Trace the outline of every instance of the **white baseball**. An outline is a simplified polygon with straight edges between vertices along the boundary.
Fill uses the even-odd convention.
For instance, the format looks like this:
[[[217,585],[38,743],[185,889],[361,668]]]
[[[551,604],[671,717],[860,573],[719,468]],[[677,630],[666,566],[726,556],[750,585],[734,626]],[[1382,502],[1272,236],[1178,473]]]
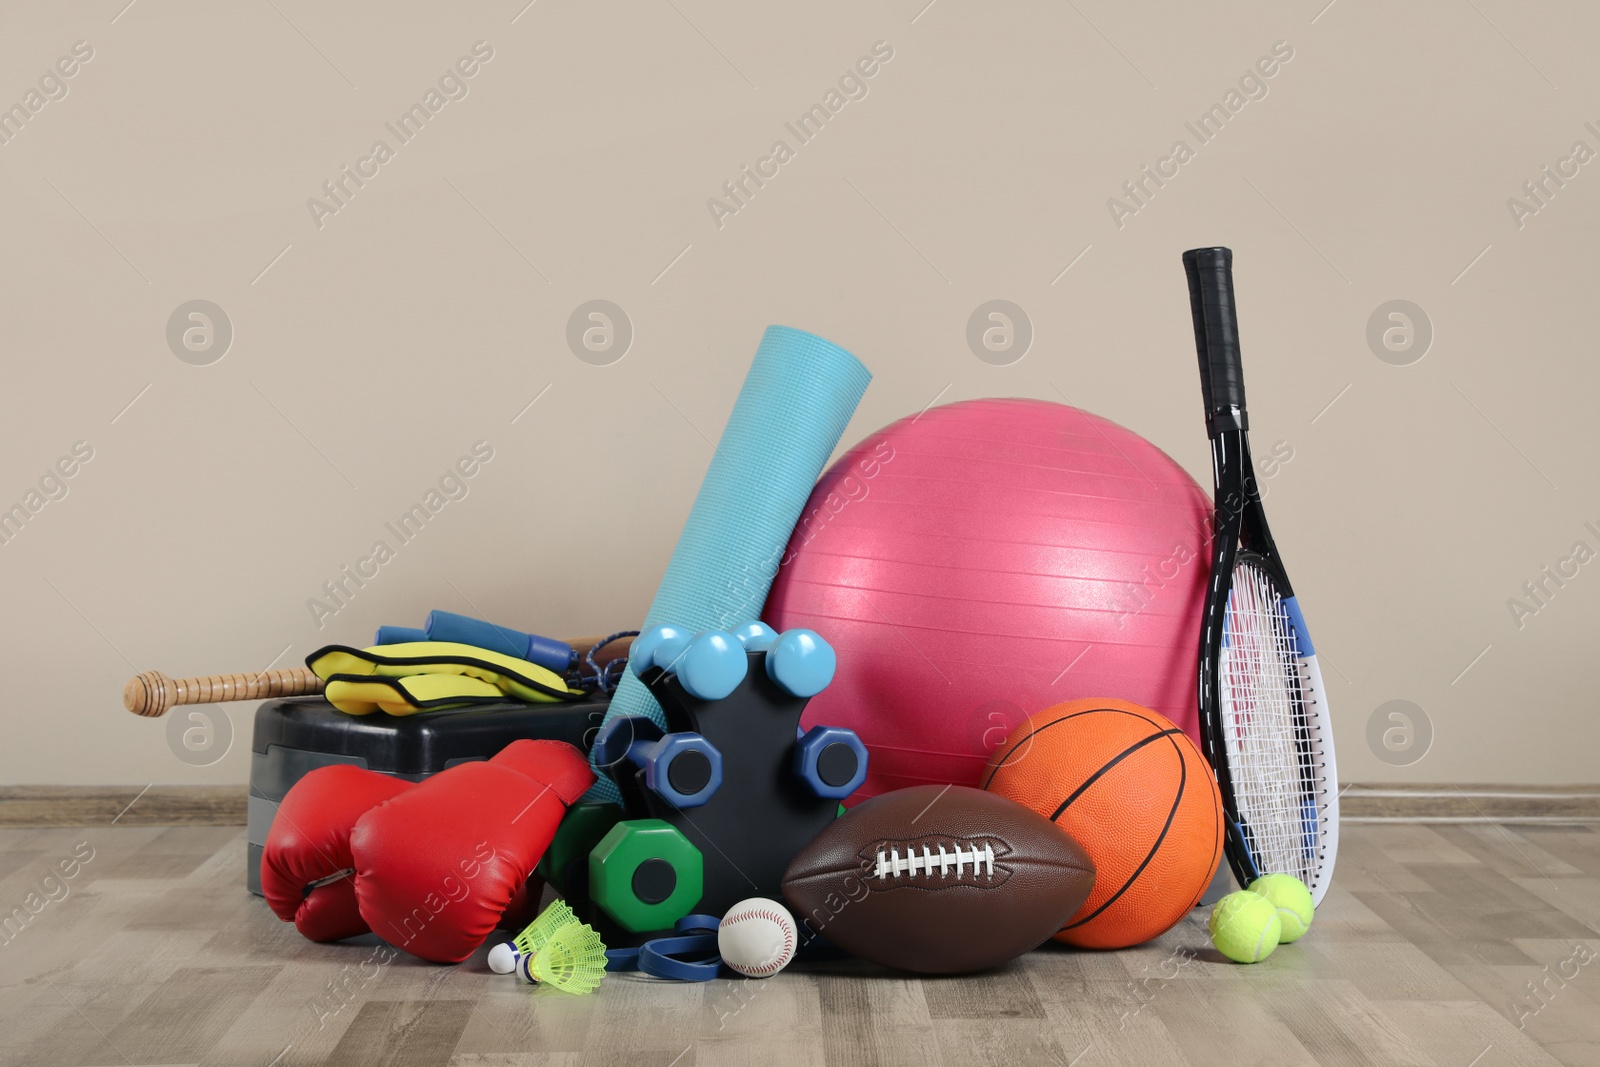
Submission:
[[[750,977],[768,977],[778,972],[793,959],[798,943],[798,928],[784,905],[765,898],[749,898],[733,906],[722,919],[718,928],[718,946],[723,962],[735,971]]]

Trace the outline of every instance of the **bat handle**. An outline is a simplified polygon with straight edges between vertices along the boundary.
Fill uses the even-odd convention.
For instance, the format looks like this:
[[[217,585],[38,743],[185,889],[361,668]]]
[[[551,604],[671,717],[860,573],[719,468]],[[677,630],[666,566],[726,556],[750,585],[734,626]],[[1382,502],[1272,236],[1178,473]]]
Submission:
[[[157,717],[164,715],[172,706],[238,700],[253,700],[315,694],[323,691],[324,683],[306,667],[173,679],[158,671],[144,672],[129,680],[124,689],[124,704],[128,711],[140,716]]]

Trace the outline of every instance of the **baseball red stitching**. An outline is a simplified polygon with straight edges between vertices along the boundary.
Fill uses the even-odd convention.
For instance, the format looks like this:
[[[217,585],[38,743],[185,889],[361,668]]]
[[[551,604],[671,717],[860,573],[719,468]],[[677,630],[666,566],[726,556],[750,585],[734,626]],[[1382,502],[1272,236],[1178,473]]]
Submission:
[[[769,961],[763,964],[749,966],[744,972],[753,976],[774,973],[788,962],[787,958],[794,948],[794,943],[786,916],[781,917],[772,911],[763,909],[746,911],[730,921],[725,920],[723,925],[735,925],[751,918],[764,918],[776,924],[783,933],[784,946],[782,962]]]

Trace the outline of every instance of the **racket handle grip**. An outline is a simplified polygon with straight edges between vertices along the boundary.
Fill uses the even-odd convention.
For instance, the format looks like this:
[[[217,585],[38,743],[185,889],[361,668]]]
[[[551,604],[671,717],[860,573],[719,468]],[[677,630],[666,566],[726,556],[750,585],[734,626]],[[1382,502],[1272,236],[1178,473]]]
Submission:
[[[1191,308],[1201,375],[1202,391],[1209,423],[1219,417],[1235,411],[1234,428],[1247,429],[1238,325],[1232,278],[1232,251],[1224,246],[1187,250],[1183,256],[1189,287]]]
[[[146,717],[160,717],[173,706],[239,700],[251,700],[317,694],[323,691],[324,682],[307,668],[298,667],[279,670],[173,679],[158,671],[146,671],[129,680],[124,689],[124,705],[129,712]]]

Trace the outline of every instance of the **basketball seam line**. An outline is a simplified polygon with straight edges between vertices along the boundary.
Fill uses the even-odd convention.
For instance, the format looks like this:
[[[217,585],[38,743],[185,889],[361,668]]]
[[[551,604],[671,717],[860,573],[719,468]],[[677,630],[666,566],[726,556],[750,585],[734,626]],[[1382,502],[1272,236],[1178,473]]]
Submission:
[[[1092,775],[1083,782],[1073,793],[1068,796],[1050,817],[1052,822],[1056,821],[1065,810],[1088,789],[1094,785],[1100,778],[1125,759],[1144,747],[1164,737],[1169,737],[1175,733],[1180,733],[1181,729],[1175,728],[1150,735],[1126,749],[1104,764]]]
[[[1030,730],[1026,736],[1018,741],[1016,746],[990,768],[988,775],[983,784],[983,788],[988,788],[994,776],[1016,750],[1020,746],[1045,730],[1062,722],[1084,715],[1102,712],[1124,714],[1141,720],[1153,726],[1160,726],[1154,720],[1126,709],[1106,707],[1085,709],[1057,719]]]
[[[1062,927],[1062,931],[1073,929],[1093,920],[1118,900],[1137,879],[1159,851],[1169,831],[1185,791],[1187,774],[1187,762],[1184,752],[1169,736],[1182,731],[1166,731],[1161,736],[1167,737],[1178,757],[1181,775],[1178,790],[1161,832],[1148,853],[1139,866],[1116,892],[1091,914],[1080,920]]]
[[[986,789],[992,778],[1018,748],[1022,745],[1051,727],[1084,715],[1099,713],[1114,713],[1128,715],[1159,728],[1159,724],[1153,720],[1126,709],[1107,707],[1085,709],[1057,719],[1033,729],[1023,738],[1018,741],[1016,746],[992,767],[985,783]]]

